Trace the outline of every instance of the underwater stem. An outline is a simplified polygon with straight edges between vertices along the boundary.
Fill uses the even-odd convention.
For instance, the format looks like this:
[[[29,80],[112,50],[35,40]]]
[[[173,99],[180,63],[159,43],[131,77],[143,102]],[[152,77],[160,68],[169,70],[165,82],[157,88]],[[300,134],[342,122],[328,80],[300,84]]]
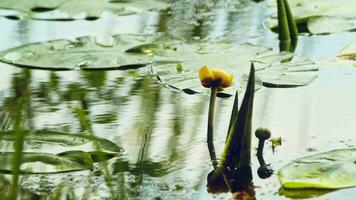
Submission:
[[[10,199],[17,199],[18,193],[19,182],[20,174],[20,170],[22,158],[22,154],[24,142],[24,134],[25,134],[21,129],[22,117],[22,113],[23,97],[21,97],[17,100],[19,106],[20,104],[20,108],[16,111],[14,128],[15,140],[14,146],[15,154],[15,155],[12,161],[13,170],[13,174],[12,181],[13,179],[10,195]]]
[[[218,88],[212,87],[211,90],[210,102],[209,107],[208,121],[207,134],[207,140],[209,152],[212,164],[214,168],[214,170],[217,169],[217,165],[218,165],[216,157],[216,155],[214,146],[213,142],[214,138],[213,132],[214,134],[214,121],[215,109],[215,105],[217,89]]]

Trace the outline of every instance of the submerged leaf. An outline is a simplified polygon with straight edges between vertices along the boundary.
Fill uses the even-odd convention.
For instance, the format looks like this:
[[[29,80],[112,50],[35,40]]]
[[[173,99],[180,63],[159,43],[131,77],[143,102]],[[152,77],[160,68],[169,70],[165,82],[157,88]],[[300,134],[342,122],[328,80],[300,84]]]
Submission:
[[[90,154],[86,152],[80,151],[82,152],[76,151],[78,152],[67,152],[60,154],[36,153],[22,152],[22,162],[20,170],[20,174],[30,174],[53,173],[57,173],[74,171],[85,170],[91,169],[93,166],[93,162]],[[0,167],[0,173],[12,173],[11,161],[16,153],[10,152],[2,152],[0,155],[1,166]]]
[[[301,158],[294,161],[281,168],[278,173],[278,177],[281,182],[283,187],[289,189],[313,188],[324,189],[334,189],[350,187],[356,187],[356,148],[352,148],[350,149],[340,149]]]
[[[25,142],[33,142],[45,144],[56,144],[64,146],[76,146],[83,145],[89,143],[97,142],[100,146],[102,151],[119,153],[123,152],[122,148],[117,145],[113,142],[107,139],[96,137],[90,135],[78,134],[74,134],[58,132],[46,130],[41,130],[33,132],[28,131],[24,131],[25,137]],[[5,140],[10,141],[15,141],[15,136],[9,131],[0,131],[0,142]]]
[[[17,11],[17,16],[24,17],[28,17],[36,19],[49,20],[62,20],[81,19],[94,20],[99,18],[105,10],[106,11],[111,12],[117,15],[124,15],[156,9],[156,10],[168,8],[169,4],[163,0],[132,0],[128,1],[118,0],[27,0],[20,3],[12,0],[2,0],[0,3],[0,9],[13,10]]]
[[[330,33],[346,31],[352,31],[356,29],[356,24],[355,22],[356,14],[355,10],[356,6],[356,1],[352,0],[315,0],[311,1],[307,0],[290,0],[288,1],[293,14],[294,18],[299,26],[306,24],[309,32],[316,34],[326,33]],[[269,21],[270,28],[277,28],[277,17],[276,0],[269,0],[268,3],[269,6],[274,12]]]

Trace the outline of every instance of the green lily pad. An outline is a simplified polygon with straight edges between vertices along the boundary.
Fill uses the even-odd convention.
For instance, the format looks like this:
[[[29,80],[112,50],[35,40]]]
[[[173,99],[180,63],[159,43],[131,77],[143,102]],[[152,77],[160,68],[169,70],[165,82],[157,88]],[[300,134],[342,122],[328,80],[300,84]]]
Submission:
[[[356,14],[355,10],[356,6],[356,1],[352,0],[316,0],[312,1],[306,0],[289,0],[288,2],[294,16],[294,18],[299,25],[306,24],[309,32],[315,34],[330,33],[348,31],[352,31],[356,30]],[[271,28],[275,28],[277,25],[277,19],[276,0],[268,0],[268,6],[273,10],[273,14],[268,22]]]
[[[233,74],[234,76],[234,82],[232,86],[220,92],[220,95],[224,95],[232,96],[236,91],[236,89],[244,89],[247,81],[250,63],[254,62],[256,70],[256,89],[262,85],[266,87],[294,87],[305,86],[314,80],[317,76],[316,72],[318,68],[311,60],[294,55],[293,53],[285,52],[280,53],[268,48],[248,44],[234,45],[226,43],[212,43],[208,44],[197,44],[192,46],[190,51],[181,52],[177,49],[178,54],[175,58],[182,61],[177,69],[177,64],[157,64],[153,63],[152,72],[157,77],[159,81],[168,86],[173,88],[178,89],[190,94],[206,92],[206,89],[202,87],[198,78],[198,71],[200,67],[206,65],[212,67],[219,67]]]
[[[127,34],[129,35],[115,35],[108,38],[90,37],[90,36],[78,38],[72,41],[63,39],[29,44],[17,47],[0,52],[0,60],[4,62],[19,66],[32,68],[52,70],[73,70],[77,69],[86,70],[97,70],[137,68],[153,63],[153,58],[156,52],[155,50],[159,48],[166,50],[165,53],[172,50],[157,46],[167,41],[167,37],[160,35],[150,35],[140,36]],[[140,51],[130,48],[141,45],[142,47]],[[148,44],[143,47],[142,44]]]
[[[336,189],[356,186],[356,148],[349,149],[340,149],[301,158],[294,161],[281,168],[278,173],[278,177],[281,182],[283,187],[289,189],[301,189],[305,188],[328,189]]]
[[[117,15],[126,15],[144,11],[164,9],[168,7],[168,3],[162,0],[132,0],[128,1],[118,0],[27,0],[20,3],[12,0],[2,0],[0,3],[0,9],[15,11],[13,14],[19,18],[26,17],[35,19],[50,20],[62,20],[83,19],[87,19],[91,20],[99,18],[105,10],[106,11],[111,12]],[[3,15],[8,15],[7,13],[3,11]]]
[[[204,65],[222,68],[234,74],[235,84],[231,91],[225,90],[225,94],[234,94],[236,88],[244,88],[247,78],[248,70],[251,62],[255,63],[258,85],[262,85],[269,87],[296,87],[306,85],[316,78],[317,68],[312,61],[287,52],[279,53],[268,48],[247,44],[236,45],[226,41],[219,41],[206,44],[196,43],[188,44],[166,35],[147,35],[143,36],[129,35],[116,35],[106,40],[99,42],[99,38],[91,37],[82,37],[73,41],[67,40],[57,40],[39,43],[32,43],[0,52],[0,61],[24,67],[52,70],[72,70],[76,69],[89,70],[132,69],[149,66],[148,74],[157,77],[161,83],[188,93],[198,93],[204,91],[196,75],[200,67]]]

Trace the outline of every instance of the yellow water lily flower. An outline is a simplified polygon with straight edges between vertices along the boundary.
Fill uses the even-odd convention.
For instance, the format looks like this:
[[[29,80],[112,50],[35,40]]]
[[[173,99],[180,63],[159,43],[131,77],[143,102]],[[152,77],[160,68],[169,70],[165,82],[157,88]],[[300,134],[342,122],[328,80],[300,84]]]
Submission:
[[[206,66],[204,66],[200,68],[199,73],[199,77],[202,85],[207,88],[211,88],[213,87],[221,89],[224,88],[229,87],[232,83],[233,79],[233,75],[223,70],[218,68],[214,68],[210,69]]]

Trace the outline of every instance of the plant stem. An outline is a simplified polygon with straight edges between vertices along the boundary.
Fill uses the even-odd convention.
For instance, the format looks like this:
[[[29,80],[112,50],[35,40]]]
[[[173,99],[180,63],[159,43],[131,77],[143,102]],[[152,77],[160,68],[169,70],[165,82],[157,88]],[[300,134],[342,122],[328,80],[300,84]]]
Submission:
[[[20,108],[16,111],[14,128],[15,140],[14,147],[15,153],[14,157],[12,161],[13,170],[12,185],[10,195],[10,199],[17,199],[18,193],[19,182],[20,174],[20,170],[22,158],[22,154],[24,142],[24,131],[21,130],[21,124],[23,120],[22,117],[22,113],[23,97],[19,97],[17,101]]]
[[[257,156],[260,166],[262,166],[266,164],[264,160],[263,155],[264,144],[265,140],[259,139],[259,141],[257,151]]]
[[[277,4],[278,20],[278,24],[279,40],[284,41],[290,41],[290,32],[288,22],[286,7],[285,8],[284,0],[277,0]]]
[[[284,5],[286,13],[286,15],[288,23],[289,30],[291,39],[293,40],[297,40],[298,36],[298,29],[296,23],[294,19],[290,8],[287,0],[284,0]]]
[[[218,88],[212,87],[211,90],[210,102],[209,107],[208,121],[207,134],[207,140],[210,157],[210,158],[215,171],[216,170],[218,165],[217,161],[216,156],[215,150],[213,142],[214,138],[214,121],[215,109],[215,105],[217,89]]]

